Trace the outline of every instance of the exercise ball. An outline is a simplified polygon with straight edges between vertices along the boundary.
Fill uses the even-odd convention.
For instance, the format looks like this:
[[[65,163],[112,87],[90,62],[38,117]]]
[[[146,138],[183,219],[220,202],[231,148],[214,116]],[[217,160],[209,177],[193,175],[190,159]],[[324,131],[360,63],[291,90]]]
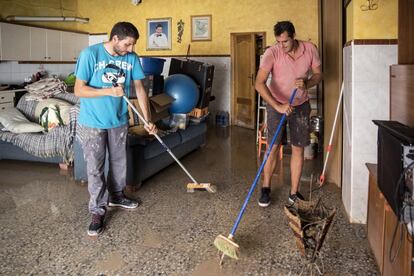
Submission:
[[[189,113],[196,105],[198,101],[199,97],[199,90],[197,84],[189,76],[182,74],[176,74],[166,77],[164,87],[164,92],[170,96],[175,99],[172,103],[169,109],[170,113]]]

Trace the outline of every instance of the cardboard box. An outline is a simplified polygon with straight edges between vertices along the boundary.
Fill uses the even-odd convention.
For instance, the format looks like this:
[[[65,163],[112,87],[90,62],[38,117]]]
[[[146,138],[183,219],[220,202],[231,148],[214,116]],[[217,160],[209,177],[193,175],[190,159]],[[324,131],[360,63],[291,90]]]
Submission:
[[[151,113],[151,121],[154,122],[169,117],[169,107],[174,100],[175,99],[164,93],[157,95],[149,98],[150,107]],[[130,120],[129,121],[130,126],[141,124],[144,124],[140,119],[139,121],[137,116],[130,107],[128,107]],[[131,99],[130,101],[142,115],[142,112],[137,99]]]

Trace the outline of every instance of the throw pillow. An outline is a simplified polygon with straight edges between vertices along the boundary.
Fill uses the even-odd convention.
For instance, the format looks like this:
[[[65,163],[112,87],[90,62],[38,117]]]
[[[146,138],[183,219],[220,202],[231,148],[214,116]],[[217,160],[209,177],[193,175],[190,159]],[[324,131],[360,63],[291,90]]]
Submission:
[[[38,122],[40,118],[40,115],[44,109],[46,107],[50,107],[48,106],[53,105],[59,107],[60,116],[62,119],[64,125],[65,125],[69,124],[70,120],[70,115],[69,117],[70,110],[73,105],[70,103],[66,101],[59,99],[52,98],[48,98],[40,101],[38,103],[35,110],[35,118]]]
[[[5,130],[15,133],[30,133],[39,132],[43,131],[43,127],[40,125],[29,121],[18,109],[10,107],[5,109],[0,112],[0,122],[4,127]]]
[[[59,106],[52,104],[50,104],[50,105],[44,108],[41,113],[39,119],[40,123],[46,131],[48,131],[56,127],[64,125],[61,117],[60,112]]]

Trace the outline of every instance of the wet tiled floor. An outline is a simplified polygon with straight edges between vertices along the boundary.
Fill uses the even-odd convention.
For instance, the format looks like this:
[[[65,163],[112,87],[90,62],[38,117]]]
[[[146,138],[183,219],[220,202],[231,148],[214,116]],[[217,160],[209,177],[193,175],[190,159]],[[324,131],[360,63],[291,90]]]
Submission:
[[[141,199],[143,203],[136,211],[109,210],[107,218],[107,226],[103,235],[96,240],[92,240],[85,234],[90,218],[87,210],[88,194],[86,185],[74,182],[70,173],[59,171],[56,165],[0,160],[0,275],[295,275],[301,272],[303,262],[283,211],[289,189],[288,156],[284,158],[283,166],[279,168],[272,191],[272,205],[264,209],[257,205],[258,189],[255,193],[240,224],[235,238],[241,249],[241,260],[225,259],[222,268],[218,264],[218,256],[212,240],[219,234],[228,235],[257,170],[255,136],[253,131],[235,127],[229,128],[217,128],[211,127],[206,145],[181,160],[198,181],[214,183],[219,191],[215,194],[204,192],[186,193],[187,177],[176,164],[169,167],[147,181],[138,192],[132,195]],[[366,226],[349,224],[341,202],[341,190],[329,184],[322,189],[313,193],[314,198],[322,196],[326,207],[335,208],[339,210],[321,251],[326,275],[377,275],[378,271],[366,237]],[[301,191],[307,196],[309,178],[312,173],[317,174],[320,161],[306,161]]]

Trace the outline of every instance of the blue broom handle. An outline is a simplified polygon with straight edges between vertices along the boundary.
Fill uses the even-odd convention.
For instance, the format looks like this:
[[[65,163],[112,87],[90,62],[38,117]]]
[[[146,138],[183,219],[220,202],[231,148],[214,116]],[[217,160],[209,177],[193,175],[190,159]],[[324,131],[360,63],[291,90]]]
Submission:
[[[254,180],[242,207],[235,222],[230,235],[234,236],[240,222],[251,196],[257,185],[266,162],[270,154],[270,152],[275,142],[284,122],[286,118],[286,114],[283,114],[283,115],[278,125],[276,132],[273,137],[271,142],[266,152],[263,160]],[[291,105],[296,94],[297,90],[295,87],[288,103]]]

